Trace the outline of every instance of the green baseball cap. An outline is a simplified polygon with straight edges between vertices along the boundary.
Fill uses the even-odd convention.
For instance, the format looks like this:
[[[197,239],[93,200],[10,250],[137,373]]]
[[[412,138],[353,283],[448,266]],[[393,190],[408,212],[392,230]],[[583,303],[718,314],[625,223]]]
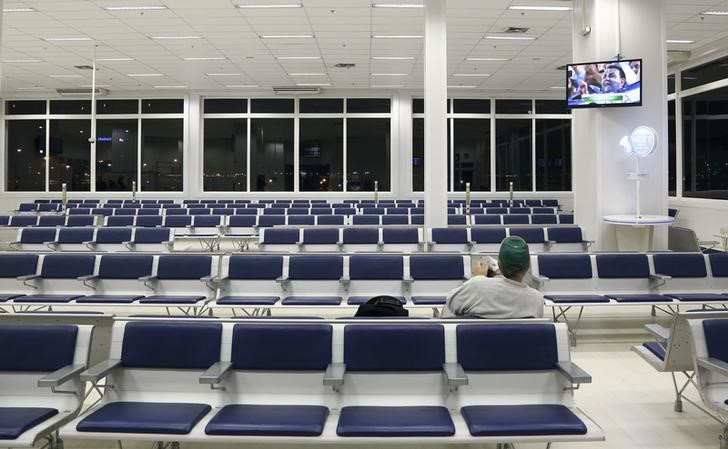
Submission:
[[[530,255],[528,245],[521,237],[515,236],[511,236],[504,239],[501,243],[499,254],[499,261],[502,267],[512,267],[520,269],[528,269],[530,262]]]

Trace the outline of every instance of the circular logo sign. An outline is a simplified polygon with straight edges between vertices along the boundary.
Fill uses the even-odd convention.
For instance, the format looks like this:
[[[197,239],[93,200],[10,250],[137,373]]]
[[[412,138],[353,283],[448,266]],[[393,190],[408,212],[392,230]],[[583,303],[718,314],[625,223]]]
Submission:
[[[653,153],[657,146],[657,138],[658,138],[656,130],[647,126],[639,126],[633,130],[629,138],[629,143],[631,148],[631,152],[638,157],[646,157]]]

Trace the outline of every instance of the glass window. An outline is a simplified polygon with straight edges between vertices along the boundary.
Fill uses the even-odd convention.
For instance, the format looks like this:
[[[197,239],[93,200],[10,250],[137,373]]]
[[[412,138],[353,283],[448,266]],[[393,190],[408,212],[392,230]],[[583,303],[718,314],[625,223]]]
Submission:
[[[90,191],[90,144],[88,140],[90,133],[90,120],[50,120],[49,170],[49,191],[60,191],[64,182],[67,186],[67,191]]]
[[[156,114],[163,113],[184,113],[184,100],[180,99],[144,99],[142,102],[142,113],[152,113]]]
[[[97,120],[96,167],[96,191],[132,191],[132,182],[137,180],[137,161],[138,119],[114,119],[110,120]]]
[[[247,191],[247,119],[204,119],[204,142],[203,146],[204,160],[204,191]]]
[[[728,199],[728,119],[725,114],[728,109],[728,88],[721,88],[683,99],[683,117],[684,123],[683,130],[684,140],[683,144],[684,154],[683,172],[684,176],[684,196],[691,197],[721,199]]]
[[[453,99],[454,107],[454,113],[465,113],[482,114],[486,114],[490,113],[490,99]]]
[[[413,150],[412,148],[413,158],[412,162],[413,168],[413,191],[424,191],[424,147],[425,143],[424,138],[424,118],[415,118],[413,121]],[[447,119],[447,175],[448,179],[447,184],[449,191],[451,178],[450,172],[451,162],[450,150],[451,146],[451,120]]]
[[[300,172],[299,191],[343,191],[343,119],[337,118],[327,119],[300,119],[300,151],[299,156]]]
[[[668,94],[676,93],[675,92],[675,87],[676,89],[675,82],[675,74],[671,74],[667,76]]]
[[[142,175],[141,190],[148,191],[182,191],[183,187],[183,119],[142,119],[142,146],[141,150],[142,158]]]
[[[725,57],[700,66],[688,69],[681,72],[681,89],[683,90],[728,78],[728,57]]]
[[[572,179],[571,160],[571,119],[538,119],[536,123],[536,191],[570,191]]]
[[[247,113],[247,99],[204,99],[204,113]]]
[[[413,98],[413,113],[417,114],[418,113],[422,114],[423,112],[424,114],[424,99],[419,99],[415,98],[414,100]],[[451,113],[451,102],[448,100],[446,100],[447,106],[446,104],[447,113]],[[489,104],[489,100],[484,100],[488,101]]]
[[[496,123],[496,188],[500,191],[508,191],[510,181],[515,191],[530,191],[532,182],[531,151],[531,133],[532,121],[528,119],[498,119]]]
[[[389,113],[391,109],[391,100],[388,98],[349,98],[347,101],[347,113]]]
[[[6,102],[6,115],[38,114],[46,114],[46,100],[40,100],[36,101],[34,100],[32,101],[10,101]]]
[[[294,161],[293,145],[294,141],[294,119],[269,119],[251,119],[250,159],[251,175],[251,191],[293,191],[294,183],[293,165]]]
[[[515,100],[496,100],[496,113],[501,114],[526,114],[532,112],[532,101],[529,99]]]
[[[676,143],[676,117],[675,100],[671,101],[668,101],[668,178],[668,185],[669,195],[674,196],[676,195]]]
[[[7,136],[7,191],[45,191],[45,159],[46,155],[45,146],[45,132],[46,124],[45,120],[6,120]]]
[[[138,100],[97,100],[97,114],[138,114],[139,103]]]
[[[88,100],[50,100],[50,114],[91,114],[91,102]]]
[[[343,113],[343,99],[320,99],[300,99],[299,109],[300,113]]]
[[[294,113],[294,99],[251,99],[251,113]]]
[[[390,118],[358,118],[356,119],[347,119],[347,191],[373,191],[377,180],[379,191],[390,191],[390,153],[391,149]]]
[[[567,104],[565,100],[536,100],[536,114],[570,114],[570,110],[567,108]]]
[[[454,119],[454,183],[453,187],[454,191],[466,191],[466,183],[470,183],[471,191],[490,191],[490,119]]]

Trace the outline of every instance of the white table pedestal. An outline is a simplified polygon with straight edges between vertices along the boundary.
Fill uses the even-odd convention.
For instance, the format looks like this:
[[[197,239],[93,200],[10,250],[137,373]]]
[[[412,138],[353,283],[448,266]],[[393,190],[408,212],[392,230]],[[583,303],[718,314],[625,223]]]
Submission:
[[[675,221],[673,217],[658,215],[644,215],[640,216],[632,215],[608,215],[603,217],[604,223],[615,225],[616,229],[617,245],[618,251],[629,251],[644,252],[653,250],[653,238],[655,226],[672,224]]]

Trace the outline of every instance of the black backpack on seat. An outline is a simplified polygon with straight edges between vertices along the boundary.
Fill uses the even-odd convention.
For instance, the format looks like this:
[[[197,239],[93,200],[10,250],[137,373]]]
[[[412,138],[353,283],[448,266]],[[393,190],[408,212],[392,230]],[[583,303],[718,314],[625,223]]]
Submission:
[[[409,316],[409,311],[403,307],[399,299],[391,296],[381,295],[372,298],[360,305],[355,315],[357,317],[375,317],[398,316]]]

